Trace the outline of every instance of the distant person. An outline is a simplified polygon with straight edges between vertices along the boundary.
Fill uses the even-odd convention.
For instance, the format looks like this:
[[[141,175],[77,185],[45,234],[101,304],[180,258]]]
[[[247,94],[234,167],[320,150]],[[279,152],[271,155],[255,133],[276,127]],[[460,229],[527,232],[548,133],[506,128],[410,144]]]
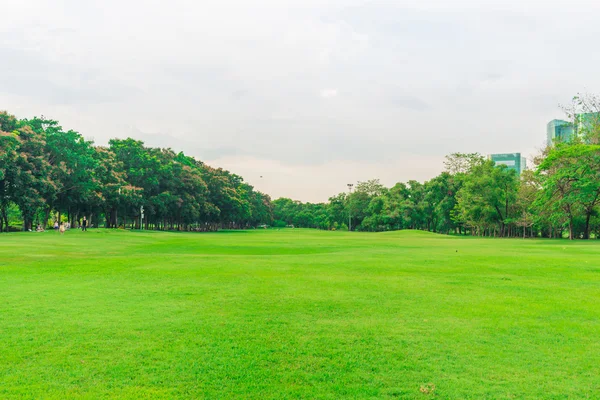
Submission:
[[[59,225],[58,221],[55,221],[54,226],[55,231],[58,231],[59,229]]]
[[[65,231],[65,227],[64,223],[61,223],[59,230],[61,235],[63,235]]]
[[[87,231],[87,221],[86,217],[83,217],[82,226],[82,231]]]
[[[44,230],[41,224],[38,224],[37,228],[37,232],[43,232]]]

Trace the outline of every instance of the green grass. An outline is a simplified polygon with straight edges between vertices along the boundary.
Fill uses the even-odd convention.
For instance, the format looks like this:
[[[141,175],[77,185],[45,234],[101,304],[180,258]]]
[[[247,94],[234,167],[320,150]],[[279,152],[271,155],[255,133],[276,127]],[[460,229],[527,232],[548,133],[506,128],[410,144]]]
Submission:
[[[170,399],[174,398],[335,399],[345,398],[460,399],[571,399],[600,398],[600,243],[541,240],[455,238],[419,232],[369,234],[300,230],[229,232],[206,234],[94,231],[89,232],[0,234],[0,398]]]

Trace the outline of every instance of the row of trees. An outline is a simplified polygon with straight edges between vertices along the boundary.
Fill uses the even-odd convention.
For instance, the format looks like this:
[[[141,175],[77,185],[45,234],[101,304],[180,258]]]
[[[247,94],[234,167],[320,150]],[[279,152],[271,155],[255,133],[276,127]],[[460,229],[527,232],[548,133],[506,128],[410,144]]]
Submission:
[[[57,121],[40,118],[19,120],[5,112],[0,112],[0,231],[7,231],[12,220],[19,217],[24,230],[32,229],[36,224],[45,225],[53,220],[68,220],[74,227],[84,215],[95,226],[190,230],[214,230],[219,227],[240,228],[272,223],[272,209],[270,197],[255,190],[239,176],[222,169],[215,169],[193,158],[169,149],[145,147],[143,142],[132,139],[111,140],[108,147],[97,146],[72,130],[64,131]]]
[[[225,170],[213,168],[193,158],[169,149],[151,148],[134,139],[112,139],[107,147],[97,146],[74,131],[64,131],[56,121],[39,118],[19,120],[5,112],[0,112],[0,231],[7,231],[12,220],[20,219],[24,230],[56,219],[70,221],[73,227],[85,215],[94,226],[189,230],[214,230],[220,227],[243,228],[265,224],[330,229],[349,229],[367,231],[418,229],[436,232],[506,237],[520,236],[585,238],[600,237],[600,99],[594,96],[578,96],[567,112],[577,126],[577,136],[570,141],[549,146],[534,160],[534,168],[520,175],[477,154],[456,153],[446,157],[445,172],[424,183],[411,181],[386,188],[376,180],[358,183],[353,193],[341,193],[320,204],[303,203],[284,198],[272,202],[268,196],[255,190],[240,177]]]
[[[278,199],[273,202],[275,224],[324,229],[347,229],[350,222],[353,230],[368,231],[380,231],[404,229],[418,229],[436,232],[503,237],[563,237],[588,239],[593,235],[600,239],[600,121],[600,98],[587,95],[576,97],[567,114],[576,122],[585,114],[586,124],[579,124],[578,135],[567,142],[553,144],[545,149],[534,161],[534,168],[523,172],[519,177],[515,171],[493,163],[480,155],[456,153],[446,157],[445,172],[425,183],[411,181],[386,188],[376,180],[358,183],[353,193],[342,193],[330,198],[328,203],[317,204],[303,203],[286,199]]]
[[[353,231],[381,231],[407,229],[416,229],[448,234],[452,233],[502,237],[562,237],[565,232],[571,238],[588,238],[593,234],[600,238],[600,146],[580,143],[558,145],[543,158],[536,171],[526,171],[519,177],[514,170],[499,166],[477,154],[453,154],[447,157],[447,170],[425,183],[411,181],[386,188],[376,180],[358,183],[353,193],[342,193],[330,198],[328,203],[316,204],[304,203],[283,198],[273,201],[275,224],[324,229],[347,229],[350,220]]]

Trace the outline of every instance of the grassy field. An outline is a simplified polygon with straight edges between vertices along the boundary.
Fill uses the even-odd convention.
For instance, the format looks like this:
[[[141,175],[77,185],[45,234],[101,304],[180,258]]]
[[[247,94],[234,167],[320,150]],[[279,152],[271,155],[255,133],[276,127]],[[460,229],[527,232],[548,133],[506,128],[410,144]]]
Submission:
[[[369,234],[299,230],[231,232],[208,234],[92,231],[86,232],[0,234],[0,398],[170,399],[174,398],[335,399],[345,398],[460,399],[561,399],[600,398],[600,242],[456,238],[418,232]]]

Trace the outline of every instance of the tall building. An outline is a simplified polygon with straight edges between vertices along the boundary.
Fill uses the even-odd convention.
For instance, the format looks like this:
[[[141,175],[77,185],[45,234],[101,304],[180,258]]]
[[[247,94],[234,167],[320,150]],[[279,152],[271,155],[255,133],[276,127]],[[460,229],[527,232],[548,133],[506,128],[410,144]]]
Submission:
[[[600,113],[584,113],[575,115],[576,126],[575,130],[577,135],[582,136],[598,133],[598,131],[600,128]]]
[[[550,121],[547,125],[547,145],[551,146],[552,145],[557,142],[565,142],[571,140],[575,136],[576,132],[574,125],[568,121],[560,120],[555,120]]]
[[[519,176],[526,168],[526,161],[525,157],[521,157],[521,153],[506,153],[502,154],[492,154],[487,157],[496,163],[496,165],[505,165],[509,169],[515,170]]]
[[[576,137],[584,138],[589,135],[596,136],[600,134],[600,113],[581,113],[574,116],[575,123],[562,120],[552,120],[547,125],[547,144],[552,145],[558,142],[567,142]]]

